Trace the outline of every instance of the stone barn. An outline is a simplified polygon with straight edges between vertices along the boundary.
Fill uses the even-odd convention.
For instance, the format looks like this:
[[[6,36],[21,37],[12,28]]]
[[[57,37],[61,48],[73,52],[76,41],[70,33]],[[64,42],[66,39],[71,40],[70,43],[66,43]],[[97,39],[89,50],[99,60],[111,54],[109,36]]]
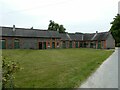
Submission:
[[[29,28],[31,29],[25,28],[15,28],[15,24],[13,27],[0,27],[0,33],[1,31],[0,38],[0,48],[3,49],[45,49],[62,48],[89,48],[104,49],[115,48],[115,41],[110,31],[107,32],[85,33],[78,33],[80,32],[74,33],[60,33],[57,31],[53,31],[37,29]]]

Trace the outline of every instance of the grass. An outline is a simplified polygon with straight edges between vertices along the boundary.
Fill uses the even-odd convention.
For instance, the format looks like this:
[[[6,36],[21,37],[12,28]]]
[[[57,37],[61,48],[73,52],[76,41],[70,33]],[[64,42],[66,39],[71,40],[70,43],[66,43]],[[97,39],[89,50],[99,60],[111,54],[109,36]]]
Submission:
[[[14,81],[16,87],[21,88],[70,88],[79,87],[82,82],[88,78],[88,76],[98,68],[103,61],[111,55],[113,51],[111,50],[105,50],[87,49],[83,49],[80,48],[76,49],[66,49],[42,50],[4,50],[2,51],[2,55],[5,57],[12,58],[10,59],[20,63],[20,67],[24,68],[24,69],[16,73],[15,76],[16,77]]]

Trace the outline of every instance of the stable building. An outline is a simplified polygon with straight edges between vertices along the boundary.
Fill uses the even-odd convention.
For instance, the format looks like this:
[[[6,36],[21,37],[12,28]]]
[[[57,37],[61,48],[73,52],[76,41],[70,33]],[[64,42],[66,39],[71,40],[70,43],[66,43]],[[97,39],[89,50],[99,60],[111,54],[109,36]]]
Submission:
[[[29,28],[31,29],[23,28],[16,28],[15,25],[12,27],[0,27],[0,33],[1,31],[0,40],[0,48],[3,49],[42,49],[65,48],[89,48],[104,49],[115,48],[115,41],[111,33],[112,32],[103,32],[97,33],[99,32],[93,33],[78,33],[80,32],[74,33],[59,33],[58,31],[54,31],[44,30]]]
[[[69,35],[67,34],[69,33],[60,33],[61,39],[61,48],[72,48],[72,43],[70,43],[71,41],[71,39]]]
[[[60,42],[60,37],[59,32],[55,31],[42,30],[34,29],[26,29],[22,28],[8,27],[2,27],[2,37],[0,37],[1,43],[3,45],[0,45],[2,49],[42,49],[55,48],[59,48]]]
[[[83,36],[82,35],[83,39],[81,41],[80,47],[89,48],[103,49],[115,48],[115,41],[111,33],[109,32],[102,32],[98,33],[96,30],[96,33],[88,33],[82,34]]]

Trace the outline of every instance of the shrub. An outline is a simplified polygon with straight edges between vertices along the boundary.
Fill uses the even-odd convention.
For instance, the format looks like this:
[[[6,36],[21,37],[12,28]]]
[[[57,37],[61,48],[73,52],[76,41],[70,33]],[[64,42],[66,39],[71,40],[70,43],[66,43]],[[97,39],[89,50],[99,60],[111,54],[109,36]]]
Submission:
[[[116,43],[118,44],[115,46],[120,47],[120,43]]]
[[[14,86],[13,82],[14,76],[13,74],[20,69],[19,67],[19,63],[14,61],[11,61],[10,58],[4,58],[6,57],[2,58],[2,87],[4,90],[7,86],[9,81],[10,83],[10,88],[13,88]]]

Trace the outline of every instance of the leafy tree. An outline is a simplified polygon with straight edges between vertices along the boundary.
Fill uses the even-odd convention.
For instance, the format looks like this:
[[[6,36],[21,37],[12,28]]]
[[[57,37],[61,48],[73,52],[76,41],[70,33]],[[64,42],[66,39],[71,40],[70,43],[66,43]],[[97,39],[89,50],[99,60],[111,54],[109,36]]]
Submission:
[[[54,25],[55,24],[54,21],[50,20],[50,23],[48,27],[48,30],[55,30]]]
[[[66,29],[62,26],[64,25],[60,25],[59,28],[59,32],[61,33],[65,32]]]
[[[115,40],[116,46],[120,46],[120,14],[117,14],[117,17],[116,15],[113,21],[114,22],[111,22],[112,25],[110,30]]]
[[[48,26],[48,30],[57,31],[61,32],[59,33],[64,33],[66,29],[65,29],[63,25],[58,25],[60,24],[53,22],[55,21],[50,20],[50,22]]]

